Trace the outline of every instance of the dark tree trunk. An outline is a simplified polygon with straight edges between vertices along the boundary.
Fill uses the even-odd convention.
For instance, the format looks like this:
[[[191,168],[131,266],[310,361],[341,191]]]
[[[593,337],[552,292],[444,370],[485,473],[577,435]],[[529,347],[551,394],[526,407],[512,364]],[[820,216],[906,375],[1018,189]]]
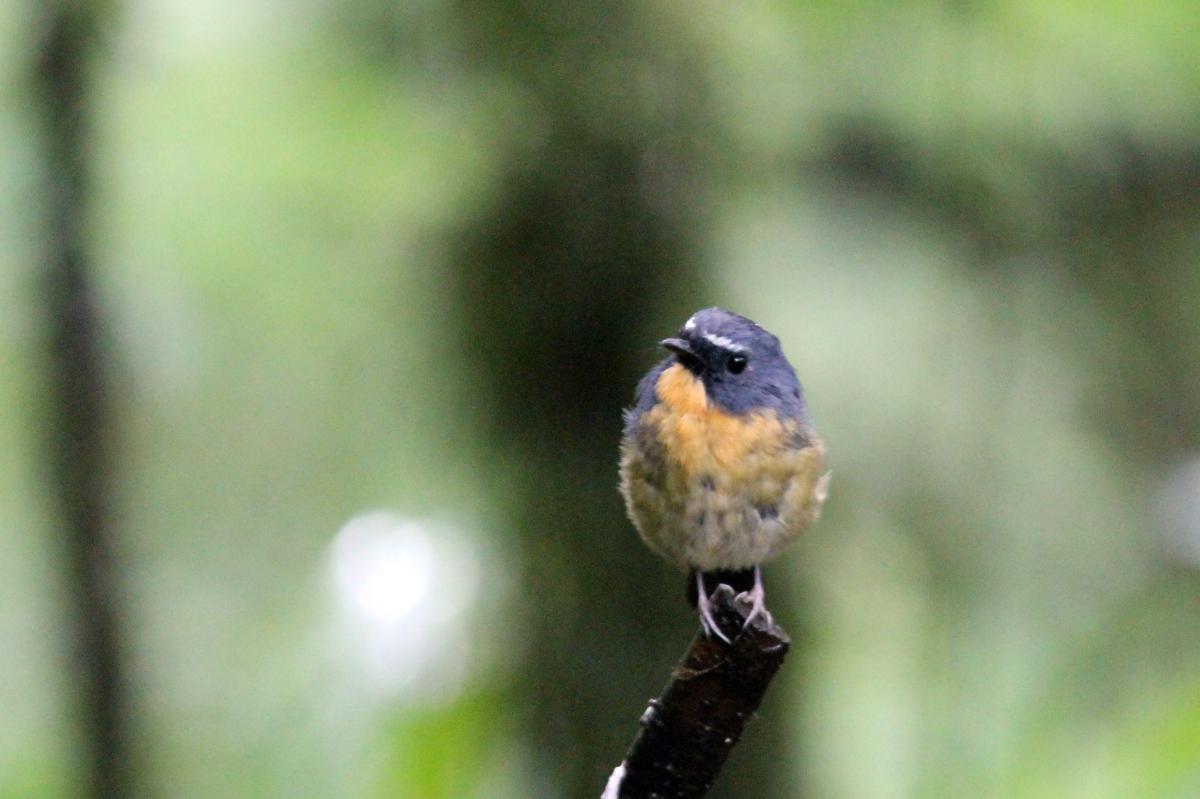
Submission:
[[[116,799],[130,795],[129,735],[121,641],[122,637],[110,502],[113,466],[106,445],[109,422],[109,402],[94,291],[89,279],[86,239],[91,113],[87,67],[96,45],[96,15],[87,3],[62,2],[45,5],[36,66],[35,100],[39,114],[45,230],[43,284],[48,331],[45,409],[54,493],[60,514],[69,601],[72,664],[69,670],[79,688],[82,744],[85,750],[87,795],[100,799]]]
[[[463,345],[489,394],[481,404],[494,412],[493,448],[506,485],[513,485],[513,527],[520,537],[522,607],[530,608],[528,662],[522,673],[526,721],[549,796],[598,796],[605,779],[628,745],[628,719],[643,708],[696,622],[679,595],[679,576],[643,547],[624,513],[616,486],[622,409],[631,401],[636,380],[660,357],[655,342],[686,318],[703,296],[696,233],[702,213],[693,181],[697,155],[691,135],[704,115],[703,91],[695,82],[700,72],[670,35],[639,34],[630,26],[631,4],[493,2],[464,4],[459,11],[466,47],[487,74],[501,74],[521,88],[520,99],[529,102],[530,148],[512,163],[492,203],[460,231],[452,265]],[[635,75],[615,93],[606,71],[635,65],[669,97],[658,109],[638,101]]]

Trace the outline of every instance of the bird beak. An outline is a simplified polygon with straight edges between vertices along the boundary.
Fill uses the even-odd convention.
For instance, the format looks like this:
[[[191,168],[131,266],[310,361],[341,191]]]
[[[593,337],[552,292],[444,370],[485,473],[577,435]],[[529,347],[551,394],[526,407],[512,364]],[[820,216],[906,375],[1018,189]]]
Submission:
[[[679,356],[681,360],[692,359],[696,359],[697,357],[690,344],[684,338],[666,338],[660,342],[661,346],[669,350]]]
[[[662,340],[661,345],[675,354],[679,363],[695,374],[699,374],[703,367],[703,359],[695,351],[688,340],[681,338],[673,337]]]

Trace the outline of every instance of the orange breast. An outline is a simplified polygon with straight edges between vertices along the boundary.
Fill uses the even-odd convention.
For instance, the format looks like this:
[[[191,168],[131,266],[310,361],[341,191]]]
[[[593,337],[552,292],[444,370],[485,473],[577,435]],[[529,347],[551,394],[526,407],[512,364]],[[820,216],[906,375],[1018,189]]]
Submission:
[[[660,448],[644,446],[639,435],[629,437],[622,444],[621,487],[630,515],[644,540],[655,550],[685,568],[743,568],[763,562],[804,531],[818,515],[826,494],[825,447],[815,433],[795,419],[781,419],[774,410],[762,409],[739,415],[730,414],[711,403],[702,382],[677,363],[664,370],[655,384],[659,402],[639,419],[639,431],[652,432]]]
[[[795,428],[794,420],[782,420],[772,411],[754,411],[739,417],[727,413],[710,402],[702,382],[679,363],[669,367],[660,375],[656,386],[661,402],[648,414],[670,461],[691,475],[703,474],[732,468],[752,453],[773,450],[781,446],[785,436]]]

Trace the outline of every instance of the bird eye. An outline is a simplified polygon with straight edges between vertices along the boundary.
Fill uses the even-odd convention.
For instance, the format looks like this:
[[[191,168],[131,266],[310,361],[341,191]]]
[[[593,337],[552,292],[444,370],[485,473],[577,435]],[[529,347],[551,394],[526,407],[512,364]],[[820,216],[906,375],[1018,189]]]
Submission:
[[[727,364],[727,370],[733,374],[739,374],[744,371],[747,365],[747,359],[745,355],[736,354],[729,357]]]

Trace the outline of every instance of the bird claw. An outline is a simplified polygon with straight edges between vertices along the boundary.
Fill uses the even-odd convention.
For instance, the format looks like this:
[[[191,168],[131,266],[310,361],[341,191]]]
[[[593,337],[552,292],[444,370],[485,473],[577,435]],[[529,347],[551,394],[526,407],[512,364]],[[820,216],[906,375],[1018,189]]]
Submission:
[[[765,606],[765,590],[762,579],[761,567],[755,566],[755,583],[750,591],[738,596],[740,601],[747,597],[751,604],[751,609],[742,626],[743,631],[761,616],[769,626],[774,625],[773,617]],[[710,598],[705,589],[701,572],[697,570],[697,582],[698,592],[697,603],[704,635],[710,638],[715,635],[727,644],[733,643],[718,626],[713,615]]]
[[[755,583],[752,589],[748,592],[751,603],[751,612],[746,618],[742,629],[750,626],[753,621],[760,616],[764,618],[769,626],[774,624],[773,617],[765,606],[765,589],[763,584],[760,566],[755,566]]]
[[[712,609],[711,604],[707,597],[703,597],[698,601],[702,630],[706,637],[712,638],[715,635],[727,644],[733,643],[723,632],[717,624],[712,614]]]
[[[705,637],[711,638],[715,635],[727,644],[733,643],[723,632],[717,624],[713,615],[710,598],[704,586],[702,574],[698,569],[696,575],[698,589],[697,604],[701,621],[702,631]]]
[[[765,608],[765,595],[761,585],[756,585],[748,594],[751,604],[751,610],[744,622],[743,629],[747,628],[760,616],[764,618],[769,627],[774,624],[773,618],[770,612]]]

